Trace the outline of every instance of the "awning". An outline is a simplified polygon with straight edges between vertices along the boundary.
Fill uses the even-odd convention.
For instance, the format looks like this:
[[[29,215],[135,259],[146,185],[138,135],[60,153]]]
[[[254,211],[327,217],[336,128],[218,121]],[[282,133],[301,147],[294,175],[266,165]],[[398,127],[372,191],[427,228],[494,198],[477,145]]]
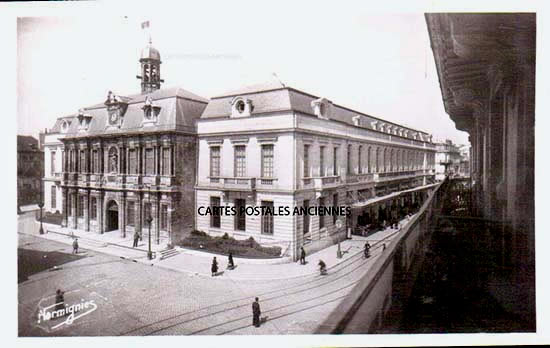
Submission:
[[[405,190],[404,191],[394,192],[390,194],[384,196],[371,198],[365,201],[353,203],[350,207],[353,209],[358,209],[363,208],[369,205],[382,202],[387,200],[396,198],[403,194],[427,189],[434,187],[441,183],[436,183],[434,184],[430,184]]]

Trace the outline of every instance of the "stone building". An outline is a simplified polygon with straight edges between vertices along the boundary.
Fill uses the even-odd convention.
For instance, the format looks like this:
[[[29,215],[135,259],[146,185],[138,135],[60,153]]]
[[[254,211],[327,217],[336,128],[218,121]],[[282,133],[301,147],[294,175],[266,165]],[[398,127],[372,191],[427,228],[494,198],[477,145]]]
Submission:
[[[59,212],[63,214],[62,193],[62,189],[61,185],[63,176],[62,169],[62,159],[64,155],[63,143],[60,139],[64,138],[68,131],[71,123],[75,122],[76,115],[69,115],[67,116],[59,117],[53,127],[41,134],[44,140],[43,144],[44,148],[44,174],[43,176],[44,210],[53,213]]]
[[[434,179],[435,146],[429,134],[383,120],[340,106],[325,98],[320,98],[280,84],[268,84],[261,86],[252,86],[212,98],[197,124],[199,143],[198,176],[196,190],[196,228],[213,235],[229,234],[238,238],[252,237],[261,243],[282,245],[284,254],[295,257],[302,244],[309,252],[328,246],[345,236],[346,226],[353,230],[359,225],[366,225],[385,220],[390,221],[407,205],[416,203],[423,198]],[[252,215],[207,215],[198,213],[202,207],[233,206],[238,212],[242,206],[251,209],[258,206],[288,209],[292,211],[296,208],[350,206],[352,212],[351,216],[291,215],[266,216]]]
[[[38,140],[31,136],[17,135],[17,204],[18,208],[25,205],[37,204],[42,200],[41,193],[41,184],[44,161],[44,153],[40,148]]]
[[[151,237],[157,243],[176,242],[194,227],[193,211],[196,158],[196,131],[195,124],[209,101],[181,88],[161,89],[160,69],[161,61],[159,52],[149,44],[141,52],[141,94],[124,96],[109,92],[104,102],[81,109],[73,119],[59,119],[61,129],[67,129],[62,140],[64,146],[63,159],[62,202],[64,217],[63,224],[68,227],[98,233],[115,232],[124,237],[137,231],[146,236],[149,230],[148,217],[151,216]]]
[[[491,238],[498,241],[492,245],[498,248],[502,256],[499,262],[505,278],[498,280],[503,284],[513,285],[514,298],[521,298],[526,307],[520,311],[534,313],[535,226],[534,175],[535,141],[535,69],[536,47],[536,17],[535,13],[483,14],[454,14],[425,14],[445,108],[459,130],[468,131],[471,147],[470,166],[472,186],[473,214],[490,224]],[[493,294],[508,303],[509,299],[502,295],[509,293],[501,287]]]
[[[443,142],[436,143],[436,153],[435,162],[436,180],[443,180],[447,176],[457,175],[460,171],[461,166],[461,162],[463,158],[461,154],[459,146],[453,144],[451,140],[446,140]]]

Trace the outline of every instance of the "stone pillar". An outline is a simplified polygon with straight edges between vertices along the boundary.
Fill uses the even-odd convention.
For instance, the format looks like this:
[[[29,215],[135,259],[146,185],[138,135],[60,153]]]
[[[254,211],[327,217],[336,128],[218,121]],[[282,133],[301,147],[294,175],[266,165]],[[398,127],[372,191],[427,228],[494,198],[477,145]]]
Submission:
[[[67,205],[68,203],[68,189],[64,187],[62,187],[62,210],[63,214],[62,227],[67,227],[68,225],[68,213],[69,209]]]
[[[77,229],[78,227],[78,217],[77,213],[78,213],[77,209],[78,199],[77,189],[71,189],[71,208],[73,219],[73,221],[72,228]]]
[[[90,211],[91,207],[90,204],[90,191],[88,190],[86,190],[85,197],[85,205],[84,214],[85,228],[84,226],[85,231],[89,231],[90,229]]]
[[[119,212],[119,225],[121,233],[121,238],[126,238],[126,196],[124,192],[123,191],[120,195],[121,208]]]
[[[105,213],[104,202],[105,192],[101,191],[98,197],[98,203],[97,201],[98,211],[97,217],[98,225],[98,229],[100,234],[103,234],[105,230],[104,219],[105,221]]]

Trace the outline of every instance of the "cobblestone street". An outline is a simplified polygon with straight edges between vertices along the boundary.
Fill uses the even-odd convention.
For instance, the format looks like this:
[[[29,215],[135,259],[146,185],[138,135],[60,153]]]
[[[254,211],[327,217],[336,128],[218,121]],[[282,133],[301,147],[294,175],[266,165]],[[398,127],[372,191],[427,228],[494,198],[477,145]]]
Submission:
[[[44,265],[21,277],[19,285],[19,336],[125,335],[191,335],[248,334],[311,334],[338,305],[382,251],[381,244],[372,249],[373,256],[367,260],[363,258],[360,246],[349,249],[342,262],[329,268],[329,275],[321,276],[316,273],[284,279],[233,279],[229,276],[212,278],[150,265],[83,248],[78,255],[71,255],[72,247],[68,244],[19,233],[19,254],[20,274],[28,268],[21,269],[21,265],[38,264]],[[93,300],[97,307],[96,311],[75,320],[72,324],[61,324],[65,319],[38,322],[38,309],[54,303],[55,293],[58,288],[65,291],[65,303],[69,305]],[[260,298],[262,317],[267,319],[259,329],[252,326],[251,303],[256,295]],[[279,265],[262,265],[270,268],[282,267],[281,277],[291,267],[304,267],[294,263]],[[29,228],[33,225],[21,217],[19,228]],[[257,271],[261,273],[261,265],[253,265]]]

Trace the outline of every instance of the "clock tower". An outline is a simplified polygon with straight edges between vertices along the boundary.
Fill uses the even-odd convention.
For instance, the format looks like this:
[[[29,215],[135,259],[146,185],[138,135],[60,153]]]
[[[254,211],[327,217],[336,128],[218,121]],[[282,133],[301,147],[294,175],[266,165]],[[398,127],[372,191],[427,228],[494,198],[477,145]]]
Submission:
[[[140,60],[139,60],[141,67],[141,76],[135,76],[139,79],[141,79],[141,93],[144,94],[150,93],[154,91],[160,89],[161,82],[165,82],[160,77],[160,67],[161,61],[159,51],[152,46],[151,38],[148,45],[142,50]]]

